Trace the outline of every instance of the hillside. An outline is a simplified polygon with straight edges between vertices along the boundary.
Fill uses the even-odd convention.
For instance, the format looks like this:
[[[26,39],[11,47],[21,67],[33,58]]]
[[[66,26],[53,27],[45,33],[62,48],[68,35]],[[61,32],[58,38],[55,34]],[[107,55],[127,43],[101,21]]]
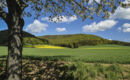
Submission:
[[[45,44],[49,44],[53,45],[66,47],[73,48],[77,48],[81,46],[87,45],[91,45],[106,44],[113,44],[124,45],[128,45],[129,47],[130,43],[126,42],[117,41],[113,40],[108,40],[101,37],[95,35],[83,34],[78,34],[62,35],[51,35],[41,36],[37,37],[29,33],[24,31],[23,34],[23,38],[24,36],[23,41],[24,45],[28,45],[32,44],[30,45]],[[8,41],[8,31],[6,30],[2,30],[4,31],[0,31],[0,45],[7,45]]]
[[[92,45],[105,44],[111,44],[126,45],[130,45],[130,43],[126,42],[112,40],[108,40],[98,36],[86,34],[72,34],[70,35],[51,35],[43,36],[39,36],[39,38],[43,39],[47,39],[49,42],[49,44],[63,46],[65,47],[76,48],[80,46],[88,45]]]
[[[29,33],[24,31],[23,34],[24,39],[23,37],[23,43],[26,44],[41,44],[48,43],[48,41],[47,40],[38,38],[33,35]],[[8,41],[8,30],[2,30],[4,31],[0,31],[0,45],[7,45]]]

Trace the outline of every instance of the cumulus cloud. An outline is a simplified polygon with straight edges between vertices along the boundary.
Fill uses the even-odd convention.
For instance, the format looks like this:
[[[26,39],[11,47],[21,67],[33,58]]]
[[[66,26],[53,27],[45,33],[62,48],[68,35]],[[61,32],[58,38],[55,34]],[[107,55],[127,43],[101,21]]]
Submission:
[[[128,23],[124,23],[123,26],[123,32],[130,32],[130,24]]]
[[[124,31],[122,32],[130,32],[130,28],[126,28],[122,30]]]
[[[126,8],[124,8],[120,6],[115,10],[115,13],[110,15],[110,18],[113,19],[125,19],[130,20],[130,7]],[[126,0],[122,3],[129,4],[130,2],[130,0]]]
[[[46,31],[46,29],[48,26],[48,24],[41,23],[40,21],[36,20],[35,19],[33,23],[28,25],[25,30],[30,32],[33,33],[39,33],[43,31]]]
[[[128,23],[124,23],[123,26],[125,28],[130,28],[130,24]]]
[[[114,14],[111,14],[110,18],[113,19],[125,19],[130,20],[130,8],[126,8],[118,7]]]
[[[49,17],[45,17],[40,20],[51,22],[62,23],[69,23],[74,21],[78,19],[77,18],[76,16],[66,17],[68,16],[58,16],[60,17],[57,16],[51,19],[53,20],[50,20]]]
[[[109,29],[113,27],[113,26],[117,24],[117,21],[113,20],[104,20],[106,21],[102,21],[98,23],[95,22],[89,25],[87,25],[83,26],[83,31],[86,32],[91,32],[104,31],[107,29]]]
[[[58,32],[62,32],[66,31],[66,28],[56,28],[57,33]]]

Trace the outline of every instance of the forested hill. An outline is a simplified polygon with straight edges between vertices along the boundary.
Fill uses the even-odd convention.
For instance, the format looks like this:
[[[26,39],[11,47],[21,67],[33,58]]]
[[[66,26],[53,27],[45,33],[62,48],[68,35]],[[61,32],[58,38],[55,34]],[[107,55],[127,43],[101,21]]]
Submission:
[[[36,45],[41,44],[48,44],[60,46],[72,48],[75,48],[86,45],[91,45],[106,44],[112,44],[125,45],[130,46],[130,43],[126,42],[116,41],[112,40],[108,40],[98,36],[86,34],[79,34],[63,35],[53,35],[41,36],[37,37],[29,33],[24,31],[23,34],[23,41],[24,45],[29,45],[29,44],[33,45],[32,44]],[[7,45],[8,43],[8,30],[2,30],[4,31],[0,31],[0,45]]]
[[[38,38],[31,34],[27,32],[23,31],[23,35],[24,39],[23,37],[23,43],[26,44],[41,44],[48,43],[48,41],[47,40]],[[2,30],[4,31],[0,31],[0,45],[7,45],[8,43],[8,30]]]
[[[49,42],[49,44],[62,46],[69,47],[74,48],[72,47],[77,47],[87,45],[91,45],[106,44],[111,44],[126,45],[130,45],[130,43],[126,42],[112,40],[108,40],[101,37],[95,35],[83,34],[72,34],[70,35],[51,35],[43,36],[39,36],[39,38],[43,39],[47,39]]]

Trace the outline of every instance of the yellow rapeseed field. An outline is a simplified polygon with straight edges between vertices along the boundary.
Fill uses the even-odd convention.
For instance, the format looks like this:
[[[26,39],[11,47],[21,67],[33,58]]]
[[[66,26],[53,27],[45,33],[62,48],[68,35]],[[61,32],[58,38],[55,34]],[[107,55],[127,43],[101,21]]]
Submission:
[[[53,48],[60,49],[64,49],[64,47],[55,46],[49,45],[34,45],[35,48]]]

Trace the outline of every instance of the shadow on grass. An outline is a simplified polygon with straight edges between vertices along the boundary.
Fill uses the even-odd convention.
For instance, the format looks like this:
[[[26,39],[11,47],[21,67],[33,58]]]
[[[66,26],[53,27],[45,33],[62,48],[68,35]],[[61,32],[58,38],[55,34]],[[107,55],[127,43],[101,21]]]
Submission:
[[[24,59],[33,60],[39,60],[48,61],[52,61],[65,60],[65,61],[71,59],[73,57],[68,55],[62,56],[64,55],[59,55],[57,56],[25,56],[21,57]],[[0,55],[0,60],[6,60],[7,56],[5,55],[1,56]]]
[[[7,56],[6,55],[2,55],[1,57],[0,55],[0,58],[6,58]]]
[[[23,66],[22,71],[23,73],[22,80],[68,80],[65,75],[66,75],[68,70],[68,66],[65,65],[65,62],[61,61],[49,61],[51,60],[55,60],[55,58],[67,58],[71,56],[54,56],[36,57],[27,56],[25,57],[24,57],[22,65],[23,65],[22,68]],[[3,80],[6,76],[6,61],[4,60],[0,60],[0,80]],[[6,56],[1,56],[1,58],[6,58]],[[72,78],[71,80],[73,80]]]
[[[71,56],[66,56],[61,55],[57,56],[48,56],[40,57],[24,56],[23,59],[23,66],[22,71],[23,73],[22,80],[94,80],[100,78],[98,79],[109,80],[130,80],[130,76],[129,67],[127,69],[127,66],[125,67],[120,66],[122,65],[116,64],[104,65],[96,63],[97,64],[87,64],[83,62],[78,62],[69,64],[66,62],[61,60],[66,59],[74,58]],[[6,63],[5,61],[1,59],[0,62],[0,80],[2,80],[4,79],[6,74],[5,71]],[[6,58],[6,56],[1,56],[0,58]],[[125,75],[123,74],[124,72],[125,70]]]
[[[58,56],[45,56],[41,57],[37,56],[23,56],[23,59],[33,60],[37,60],[50,61],[55,61],[62,60],[67,61],[73,57],[71,56],[66,56],[60,55]]]

